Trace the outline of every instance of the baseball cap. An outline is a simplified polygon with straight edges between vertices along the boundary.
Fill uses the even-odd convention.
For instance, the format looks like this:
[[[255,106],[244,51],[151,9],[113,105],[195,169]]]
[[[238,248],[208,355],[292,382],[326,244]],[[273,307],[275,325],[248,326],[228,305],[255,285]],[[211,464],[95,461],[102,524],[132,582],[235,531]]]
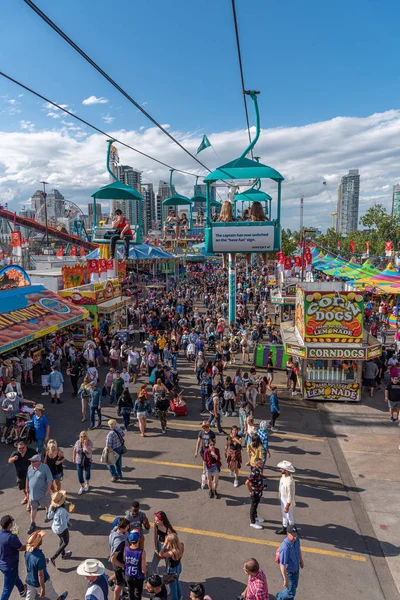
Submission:
[[[287,533],[292,535],[294,536],[298,536],[299,534],[297,529],[295,525],[289,525],[287,528]]]
[[[138,543],[136,542],[140,539],[141,535],[140,531],[136,530],[135,530],[130,533],[128,538],[129,542],[134,543]]]
[[[30,459],[29,457],[29,462],[34,462],[38,461],[41,462],[41,458],[40,454],[37,454],[33,455]]]

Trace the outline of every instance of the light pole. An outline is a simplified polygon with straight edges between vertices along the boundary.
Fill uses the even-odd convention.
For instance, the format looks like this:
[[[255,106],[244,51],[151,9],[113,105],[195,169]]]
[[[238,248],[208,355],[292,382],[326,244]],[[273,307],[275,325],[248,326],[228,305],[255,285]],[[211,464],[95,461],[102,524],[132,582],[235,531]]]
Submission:
[[[47,249],[49,245],[48,232],[48,228],[47,209],[47,203],[46,198],[47,198],[45,185],[48,185],[48,182],[42,181],[39,183],[43,184],[43,193],[44,203],[45,215],[46,241],[46,245]]]

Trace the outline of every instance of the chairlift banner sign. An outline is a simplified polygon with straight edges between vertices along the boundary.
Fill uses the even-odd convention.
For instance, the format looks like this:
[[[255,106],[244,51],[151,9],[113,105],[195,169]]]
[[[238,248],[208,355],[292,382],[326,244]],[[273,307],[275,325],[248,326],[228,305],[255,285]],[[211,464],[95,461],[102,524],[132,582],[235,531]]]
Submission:
[[[275,230],[274,225],[257,225],[246,227],[232,227],[229,223],[229,226],[223,227],[212,227],[212,241],[213,251],[225,253],[234,252],[271,252],[274,248],[274,236]]]

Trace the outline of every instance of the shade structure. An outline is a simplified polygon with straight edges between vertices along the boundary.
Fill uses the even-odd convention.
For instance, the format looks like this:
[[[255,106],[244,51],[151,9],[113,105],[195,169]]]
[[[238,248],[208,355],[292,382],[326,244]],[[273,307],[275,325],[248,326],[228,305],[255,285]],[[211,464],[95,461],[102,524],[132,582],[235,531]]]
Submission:
[[[198,202],[202,202],[206,203],[206,196],[200,194],[192,197],[190,200],[193,203]],[[217,207],[221,208],[223,203],[216,200],[211,200],[210,203],[210,207]]]
[[[234,197],[234,202],[242,201],[243,202],[253,202],[257,201],[261,203],[267,200],[272,200],[272,197],[267,193],[261,190],[254,189],[250,188],[242,192]]]
[[[238,158],[218,168],[205,177],[204,182],[212,182],[220,180],[260,179],[267,178],[276,181],[283,181],[283,176],[276,170],[268,166],[253,160],[243,157]]]
[[[132,260],[161,259],[170,259],[174,258],[173,254],[162,249],[158,247],[147,244],[137,244],[139,245],[130,246],[129,253],[129,258]],[[100,252],[98,248],[86,256],[86,259],[96,259],[100,258]],[[118,256],[122,260],[124,257],[124,252],[122,248],[117,248]]]
[[[190,206],[192,205],[192,201],[188,198],[179,194],[175,194],[167,198],[162,202],[163,206],[175,206],[186,205]]]
[[[143,199],[140,193],[135,189],[119,181],[116,181],[100,188],[90,195],[98,199],[121,200],[134,199],[141,200]]]

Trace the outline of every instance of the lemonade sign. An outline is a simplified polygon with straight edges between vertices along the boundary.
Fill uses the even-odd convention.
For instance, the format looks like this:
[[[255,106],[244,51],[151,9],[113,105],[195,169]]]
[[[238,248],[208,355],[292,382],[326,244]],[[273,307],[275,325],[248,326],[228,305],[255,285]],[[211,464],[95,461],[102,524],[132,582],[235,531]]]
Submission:
[[[359,401],[360,397],[360,385],[357,383],[335,382],[327,383],[329,382],[320,382],[306,381],[304,384],[304,398],[310,400],[350,401]]]
[[[353,292],[310,292],[305,294],[304,312],[305,316],[305,341],[317,343],[361,343],[363,338],[363,295]]]

